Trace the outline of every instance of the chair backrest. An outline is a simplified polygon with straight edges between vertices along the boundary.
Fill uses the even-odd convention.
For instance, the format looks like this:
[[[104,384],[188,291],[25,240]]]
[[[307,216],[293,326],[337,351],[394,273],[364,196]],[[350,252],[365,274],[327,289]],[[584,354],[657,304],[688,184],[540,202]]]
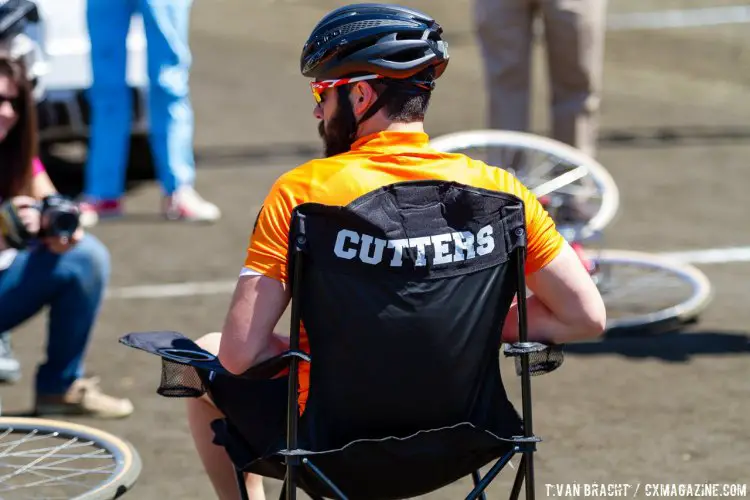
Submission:
[[[515,196],[444,181],[414,181],[386,186],[367,194],[343,208],[310,203],[301,205],[293,213],[290,237],[290,276],[294,276],[293,248],[301,235],[305,241],[299,281],[292,283],[303,324],[309,338],[311,359],[310,390],[301,425],[307,425],[311,443],[299,443],[314,450],[340,446],[357,439],[407,436],[416,432],[470,422],[502,435],[504,422],[517,424],[517,416],[506,397],[498,368],[502,326],[518,287],[517,255],[522,261],[526,238],[523,202]]]

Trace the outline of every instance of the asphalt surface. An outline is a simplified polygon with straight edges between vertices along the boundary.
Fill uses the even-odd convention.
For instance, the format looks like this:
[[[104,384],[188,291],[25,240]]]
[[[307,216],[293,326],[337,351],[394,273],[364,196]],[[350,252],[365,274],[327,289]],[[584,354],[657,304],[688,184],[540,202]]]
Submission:
[[[750,263],[720,263],[700,266],[710,279],[716,296],[697,324],[662,337],[598,341],[571,346],[564,367],[550,376],[534,378],[535,431],[544,438],[537,454],[538,496],[547,497],[546,483],[749,483],[750,345]],[[134,184],[127,200],[128,218],[93,229],[112,251],[113,260],[112,289],[128,286],[232,281],[242,265],[248,236],[264,194],[279,174],[320,153],[308,84],[298,73],[298,53],[310,29],[327,10],[339,4],[330,0],[270,1],[216,0],[195,3],[192,30],[194,61],[192,85],[197,124],[198,190],[221,207],[225,217],[215,226],[165,224],[157,216],[159,193],[155,183]],[[750,149],[750,30],[746,24],[676,29],[610,31],[607,40],[599,161],[611,172],[622,193],[619,216],[606,230],[605,247],[645,251],[675,251],[750,245],[747,197]],[[171,329],[194,338],[220,328],[230,296],[222,287],[193,296],[132,299],[110,298],[104,305],[88,355],[88,369],[100,375],[104,389],[132,398],[137,410],[131,418],[113,423],[77,417],[75,421],[108,430],[133,442],[146,465],[129,499],[215,498],[188,436],[183,401],[166,399],[154,394],[159,380],[159,359],[118,345],[117,338],[130,331]],[[453,59],[435,94],[426,125],[431,136],[485,126],[485,98],[479,52],[471,31],[469,1],[415,0],[410,5],[430,11],[445,27]],[[41,315],[15,331],[14,346],[23,363],[24,377],[17,385],[0,388],[4,412],[22,412],[31,406],[33,370],[43,352],[45,320]],[[738,2],[612,0],[609,13],[730,5]],[[538,56],[533,128],[542,135],[546,130],[545,89],[541,49]],[[428,496],[437,499],[457,498],[469,491],[469,479]],[[508,468],[488,491],[489,498],[502,498],[513,481]],[[506,383],[515,401],[520,401],[519,383],[506,365]],[[277,496],[279,484],[269,480],[268,494]]]

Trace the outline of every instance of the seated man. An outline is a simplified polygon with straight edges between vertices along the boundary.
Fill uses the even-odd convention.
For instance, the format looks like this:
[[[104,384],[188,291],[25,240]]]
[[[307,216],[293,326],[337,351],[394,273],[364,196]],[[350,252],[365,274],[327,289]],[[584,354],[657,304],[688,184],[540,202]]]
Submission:
[[[303,75],[316,79],[312,86],[317,103],[313,115],[320,120],[320,134],[325,142],[326,158],[311,161],[281,176],[270,190],[254,228],[247,255],[222,331],[205,336],[197,343],[216,354],[225,369],[236,374],[289,348],[286,337],[272,332],[290,300],[286,267],[291,210],[302,203],[315,202],[330,205],[345,205],[371,191],[390,184],[414,180],[443,180],[512,194],[524,200],[528,238],[527,285],[535,293],[528,303],[530,340],[556,344],[599,335],[604,329],[605,313],[602,299],[580,260],[557,231],[552,220],[532,194],[509,173],[460,154],[441,153],[430,148],[422,125],[435,81],[448,64],[447,46],[441,38],[442,28],[429,16],[397,5],[351,5],[332,11],[317,25],[304,48],[301,61]],[[223,448],[214,445],[210,422],[227,416],[245,432],[258,436],[277,435],[284,430],[287,383],[283,378],[253,383],[220,375],[213,378],[208,389],[214,401],[205,397],[188,400],[188,417],[197,449],[220,499],[238,498],[233,467]],[[517,340],[517,317],[513,307],[504,326],[503,341]],[[300,405],[303,412],[309,385],[309,364],[300,365]],[[249,498],[264,499],[261,477],[247,475]],[[303,332],[301,348],[308,350]]]

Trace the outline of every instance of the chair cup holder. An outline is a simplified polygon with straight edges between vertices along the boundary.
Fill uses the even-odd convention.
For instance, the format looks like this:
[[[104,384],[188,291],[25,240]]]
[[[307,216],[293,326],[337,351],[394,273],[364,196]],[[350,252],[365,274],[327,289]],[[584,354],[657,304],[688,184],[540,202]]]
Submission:
[[[503,353],[505,357],[511,357],[515,359],[515,370],[518,377],[523,373],[521,360],[523,356],[528,356],[529,364],[529,371],[532,376],[536,376],[546,374],[555,370],[561,366],[564,360],[562,345],[545,344],[534,342],[519,342],[510,344],[504,344]]]

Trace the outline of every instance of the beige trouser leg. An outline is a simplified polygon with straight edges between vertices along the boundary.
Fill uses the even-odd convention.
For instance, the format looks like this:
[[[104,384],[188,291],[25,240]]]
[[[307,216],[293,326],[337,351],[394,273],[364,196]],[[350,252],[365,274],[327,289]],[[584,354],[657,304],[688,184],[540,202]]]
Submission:
[[[541,13],[543,17],[550,79],[552,134],[554,138],[574,146],[592,156],[596,155],[596,143],[599,125],[599,113],[601,94],[607,0],[540,0]]]
[[[485,80],[488,91],[489,102],[488,119],[490,128],[506,130],[525,131],[529,130],[529,121],[531,74],[531,54],[533,10],[530,0],[475,0],[474,19],[485,68]]]
[[[533,39],[532,24],[536,12],[540,11],[543,18],[548,57],[551,97],[552,137],[579,148],[591,155],[595,154],[595,144],[598,131],[598,116],[600,96],[606,8],[606,0],[475,0],[474,20],[485,66],[485,79],[489,96],[488,126],[498,129],[528,131],[531,84],[531,47]]]

